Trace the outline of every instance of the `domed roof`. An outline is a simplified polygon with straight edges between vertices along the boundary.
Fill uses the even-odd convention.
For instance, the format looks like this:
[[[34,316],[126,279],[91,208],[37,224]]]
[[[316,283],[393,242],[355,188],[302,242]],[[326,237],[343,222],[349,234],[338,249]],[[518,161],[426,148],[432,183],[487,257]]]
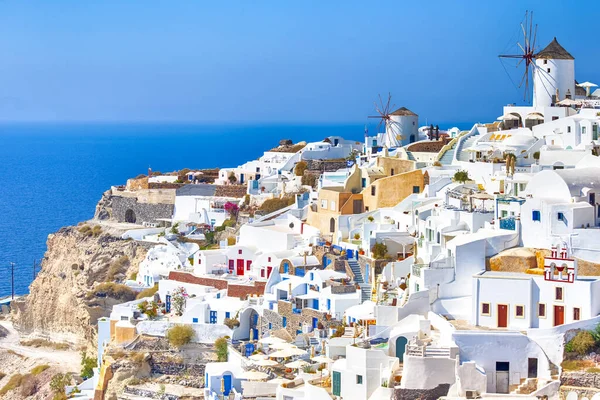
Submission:
[[[537,139],[535,137],[526,135],[512,135],[503,141],[503,144],[510,146],[529,146],[534,143]]]
[[[417,116],[417,114],[416,114],[405,107],[402,107],[398,109],[389,114],[395,116]]]

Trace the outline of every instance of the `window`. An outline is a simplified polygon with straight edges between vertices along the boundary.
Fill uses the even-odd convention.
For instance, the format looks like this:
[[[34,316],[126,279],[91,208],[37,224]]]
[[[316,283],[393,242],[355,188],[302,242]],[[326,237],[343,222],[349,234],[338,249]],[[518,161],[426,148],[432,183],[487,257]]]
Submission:
[[[551,69],[549,68],[547,68],[547,73],[550,73],[551,71]]]
[[[363,379],[362,375],[357,375],[356,378],[356,384],[361,384],[363,383]]]
[[[490,312],[491,308],[490,303],[481,303],[481,315],[490,316],[491,314]]]
[[[518,318],[525,318],[525,313],[524,306],[522,305],[516,305],[515,308],[515,317]]]
[[[362,188],[365,188],[366,186],[366,178],[362,178],[361,180],[361,184]]]
[[[393,176],[394,174],[394,170],[392,167],[390,175]]]
[[[502,210],[501,213],[501,218],[506,218],[508,214],[507,210]]]
[[[538,303],[538,317],[542,318],[546,318],[546,304],[542,303]]]
[[[282,322],[282,326],[285,328],[287,325],[287,318],[285,317],[283,317]]]
[[[555,300],[559,301],[563,301],[564,299],[563,292],[563,288],[561,287],[556,287],[555,290]]]
[[[129,319],[129,317],[127,316],[121,316],[121,321],[128,321]]]
[[[238,251],[238,255],[239,253],[241,256],[242,252],[242,249],[239,249]]]
[[[230,318],[230,312],[226,312],[225,314],[225,318]]]
[[[569,125],[567,128],[567,133],[570,133],[571,132],[571,128]]]
[[[217,311],[210,311],[209,318],[210,318],[209,320],[210,324],[216,324],[217,322]]]
[[[558,220],[563,221],[565,217],[564,218],[564,213],[560,212],[558,212],[557,216]]]
[[[271,330],[272,328],[272,323],[269,322],[268,325],[268,329]]]
[[[321,208],[326,209],[327,207],[327,200],[321,200]]]
[[[268,262],[271,262],[271,257],[268,257]]]
[[[547,59],[544,59],[543,64],[546,65],[548,61]]]
[[[374,196],[375,196],[376,192],[376,188],[375,186],[371,186],[371,195]]]
[[[560,118],[557,116],[552,116],[552,121],[558,120]],[[554,144],[553,142],[552,144]]]
[[[575,321],[579,321],[580,319],[580,308],[573,308],[573,320]]]
[[[199,322],[198,318],[193,318],[192,321],[194,323],[198,323]]]
[[[333,211],[337,210],[336,209],[336,203],[335,201],[331,201],[330,204],[330,209]]]
[[[418,186],[413,186],[413,188],[412,192],[416,194],[420,193],[420,187]]]
[[[581,128],[582,134],[586,134],[586,127],[583,127]]]
[[[532,220],[535,221],[541,221],[541,212],[537,210],[533,210],[532,213]]]
[[[265,276],[265,270],[263,269],[261,269],[261,277],[264,278]]]

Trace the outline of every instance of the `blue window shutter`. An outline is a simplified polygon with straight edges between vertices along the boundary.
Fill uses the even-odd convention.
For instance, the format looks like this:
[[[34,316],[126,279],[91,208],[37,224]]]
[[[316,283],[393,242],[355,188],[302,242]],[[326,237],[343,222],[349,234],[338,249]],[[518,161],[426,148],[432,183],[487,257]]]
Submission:
[[[225,315],[226,318],[230,318],[230,312],[226,312]]]
[[[198,323],[198,321],[199,323],[198,318],[193,318],[193,323]]]
[[[285,317],[283,317],[282,324],[284,328],[287,326],[287,318]]]

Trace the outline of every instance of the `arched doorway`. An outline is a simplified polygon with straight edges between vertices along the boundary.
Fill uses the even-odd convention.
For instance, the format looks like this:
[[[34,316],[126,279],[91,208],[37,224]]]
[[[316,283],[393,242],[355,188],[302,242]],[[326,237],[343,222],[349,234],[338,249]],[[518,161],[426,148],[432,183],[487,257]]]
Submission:
[[[332,218],[330,220],[330,232],[333,233],[335,232],[335,220],[336,219]]]
[[[411,136],[410,134],[410,143],[412,143],[416,141],[415,136],[413,133]]]
[[[126,213],[125,214],[125,222],[130,223],[135,223],[136,221],[136,217],[134,211],[131,209],[127,209]]]
[[[408,342],[407,338],[406,338],[402,336],[398,336],[396,340],[396,357],[399,358],[400,362],[403,362],[403,358],[406,346]]]

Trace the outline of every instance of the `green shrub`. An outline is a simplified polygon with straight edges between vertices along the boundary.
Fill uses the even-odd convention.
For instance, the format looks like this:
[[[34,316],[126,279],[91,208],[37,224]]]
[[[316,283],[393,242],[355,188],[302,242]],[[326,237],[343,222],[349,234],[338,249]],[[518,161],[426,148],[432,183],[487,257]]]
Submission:
[[[470,180],[470,178],[468,174],[468,171],[462,170],[458,170],[454,175],[454,180],[457,182],[464,183],[469,180]]]
[[[70,374],[56,373],[58,374],[54,375],[50,382],[50,387],[52,391],[55,395],[54,399],[59,399],[66,398],[65,392],[66,386],[70,385],[72,378]]]
[[[375,243],[371,249],[373,258],[378,259],[382,259],[386,257],[387,251],[388,250],[386,245],[382,243]]]
[[[189,343],[190,343],[195,336],[195,332],[190,325],[175,325],[166,332],[166,337],[170,344],[176,347],[180,347]]]
[[[41,365],[36,366],[29,372],[34,376],[36,376],[40,374],[49,368],[49,365],[43,364]]]
[[[358,233],[357,232],[354,236],[355,241],[356,240],[359,240],[360,238],[360,234]]]
[[[228,344],[226,339],[224,338],[218,338],[215,342],[214,346],[215,346],[216,353],[218,362],[224,362],[228,361]]]
[[[88,295],[88,299],[90,299],[97,295],[99,297],[104,296],[124,301],[125,302],[134,300],[136,297],[136,292],[127,286],[122,284],[119,284],[111,282],[104,282],[96,286]]]
[[[147,288],[143,290],[137,294],[136,299],[140,299],[148,297],[152,297],[158,290],[158,284],[155,284],[153,287],[149,288]]]
[[[596,343],[592,334],[588,331],[579,331],[576,335],[568,344],[570,349],[580,355],[584,355],[589,353],[595,346]]]
[[[302,176],[304,175],[304,171],[308,168],[308,166],[307,162],[303,161],[300,161],[295,165],[294,172],[296,176]]]
[[[295,200],[294,196],[289,196],[281,198],[275,198],[266,200],[260,207],[259,210],[266,214],[269,214],[294,204]]]
[[[97,362],[96,358],[92,357],[87,357],[86,351],[85,350],[81,352],[81,364],[82,368],[80,374],[83,379],[87,379],[92,377],[94,374],[93,368],[97,367]]]
[[[236,225],[236,221],[232,219],[227,219],[223,222],[222,226],[225,227],[234,227]]]

